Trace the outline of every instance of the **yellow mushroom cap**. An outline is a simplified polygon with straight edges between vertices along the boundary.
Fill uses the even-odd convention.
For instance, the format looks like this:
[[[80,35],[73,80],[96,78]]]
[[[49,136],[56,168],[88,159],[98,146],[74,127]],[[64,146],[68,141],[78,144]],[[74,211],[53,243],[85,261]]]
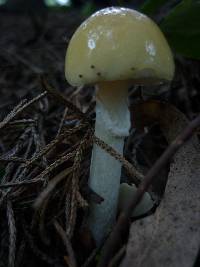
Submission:
[[[168,44],[163,34],[157,25],[148,17],[132,9],[117,7],[110,7],[101,10],[95,13],[80,25],[72,37],[67,50],[65,65],[65,72],[66,78],[71,85],[78,86],[88,84],[93,84],[104,81],[127,80],[139,81],[148,80],[172,80],[174,73],[174,63],[172,54]]]

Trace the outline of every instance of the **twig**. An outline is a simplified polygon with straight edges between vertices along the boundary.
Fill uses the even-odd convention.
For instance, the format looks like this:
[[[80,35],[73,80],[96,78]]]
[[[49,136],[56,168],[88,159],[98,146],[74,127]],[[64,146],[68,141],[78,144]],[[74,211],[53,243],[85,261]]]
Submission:
[[[8,267],[14,267],[15,263],[16,247],[16,228],[14,214],[12,204],[9,200],[7,203],[7,214],[9,230],[9,252],[8,263]]]
[[[31,100],[28,102],[24,104],[24,101],[22,102],[10,112],[2,122],[0,122],[0,130],[1,130],[9,123],[10,123],[11,120],[18,115],[27,108],[29,107],[36,102],[42,98],[47,95],[47,91],[44,92]]]
[[[35,242],[35,240],[34,236],[32,236],[29,230],[29,228],[25,223],[23,218],[22,223],[22,225],[24,232],[25,237],[27,242],[29,245],[31,250],[36,256],[37,257],[42,260],[49,264],[47,265],[53,266],[57,266],[58,263],[57,260],[56,260],[46,253],[39,249]]]
[[[24,147],[29,136],[31,130],[29,127],[25,129],[23,133],[19,136],[18,141],[13,148],[3,155],[0,157],[6,159],[12,157],[16,157],[21,151]],[[9,163],[6,168],[5,174],[1,182],[3,182],[7,181],[7,178],[10,177],[11,170],[14,164],[13,163]]]
[[[69,258],[70,263],[70,267],[77,267],[77,264],[76,259],[74,253],[74,251],[70,242],[65,232],[58,222],[56,220],[54,223],[54,226],[56,230],[60,236],[62,240],[64,245],[65,245]]]
[[[89,129],[88,131],[83,138],[83,139],[80,143],[79,147],[77,148],[75,157],[74,158],[73,171],[72,180],[71,191],[72,189],[71,196],[71,210],[69,218],[69,222],[66,232],[69,238],[71,238],[72,237],[75,226],[76,221],[77,209],[77,193],[79,190],[79,181],[81,166],[81,162],[83,158],[83,153],[84,151],[87,147],[90,142],[91,138],[91,134],[90,136],[91,131]]]
[[[8,153],[3,157],[8,157],[18,155],[19,152],[26,147],[27,143],[28,139],[29,141],[30,128],[26,128],[28,129],[25,129],[21,136],[20,136],[18,141],[15,147]],[[16,164],[13,162],[12,162],[8,164],[6,168],[5,173],[1,180],[1,183],[4,184],[8,182],[14,182],[13,176],[12,174],[15,168]],[[11,188],[8,188],[8,189],[1,192],[0,205],[1,206],[3,202],[11,190]],[[15,172],[16,174],[16,171]]]
[[[51,86],[48,83],[44,77],[41,77],[41,83],[43,87],[46,91],[60,102],[62,103],[77,114],[78,117],[85,120],[90,120],[88,119],[87,119],[85,114],[83,112],[67,99],[66,98],[64,95],[57,91]]]
[[[73,128],[66,131],[62,133],[55,139],[54,139],[48,144],[34,157],[28,161],[27,160],[27,164],[23,167],[29,168],[30,166],[30,165],[34,164],[37,160],[43,156],[64,139],[71,135],[76,133],[76,131],[78,131],[84,126],[80,124],[81,125],[76,126]]]
[[[28,124],[34,124],[36,121],[32,119],[23,119],[19,120],[16,120],[12,122],[9,123],[9,126],[23,125]]]
[[[128,204],[126,208],[122,211],[114,228],[104,247],[101,258],[97,266],[98,267],[106,267],[111,259],[118,248],[118,245],[121,244],[123,236],[127,235],[130,224],[130,217],[133,211],[137,205],[140,201],[143,195],[147,190],[159,172],[169,161],[185,142],[189,140],[194,133],[200,126],[200,114],[196,119],[192,120],[186,128],[182,132],[168,147],[165,151],[148,172],[144,179],[139,186],[137,191]]]
[[[141,182],[140,181],[144,179],[144,178],[143,174],[142,174],[120,154],[114,149],[110,146],[100,139],[98,137],[94,136],[93,139],[95,143],[112,156],[117,160],[121,162],[124,167],[132,178],[134,183],[137,185]]]
[[[23,261],[23,256],[25,255],[25,251],[26,249],[27,243],[24,237],[23,237],[19,246],[18,251],[16,256],[15,267],[20,267],[21,265],[22,259]]]
[[[68,107],[66,107],[63,113],[59,126],[56,136],[56,139],[60,134],[61,132],[65,121],[65,117],[66,117],[68,111]]]
[[[86,116],[88,117],[89,116],[91,112],[95,110],[96,103],[94,102],[92,102],[89,106],[86,112],[85,113]]]
[[[119,263],[124,255],[126,251],[126,247],[125,245],[120,248],[120,249],[114,256],[110,262],[109,266],[107,267],[115,267],[119,266]]]
[[[13,156],[6,158],[0,157],[0,162],[13,162],[22,163],[26,163],[27,160],[26,160],[22,158],[16,157],[11,157]]]
[[[18,110],[25,104],[27,100],[25,99],[21,101],[18,105],[14,107],[12,111],[6,116],[2,122],[0,122],[0,129],[4,127],[4,125],[8,124],[10,121],[15,115]]]
[[[38,197],[35,202],[34,205],[34,207],[35,209],[39,209],[41,206],[43,202],[47,197],[53,190],[58,183],[68,175],[69,175],[70,172],[72,172],[72,168],[67,168],[69,169],[66,169],[61,172],[53,178],[51,180],[48,185],[42,192]]]
[[[95,248],[89,256],[81,267],[86,267],[90,266],[91,263],[94,259],[99,251],[99,248]]]
[[[63,163],[67,161],[73,157],[74,157],[75,153],[75,151],[72,152],[67,154],[61,157],[48,166],[48,167],[37,176],[36,177],[35,179],[41,179],[47,175],[51,172],[56,168],[62,164]]]
[[[14,175],[13,176],[12,181],[14,181],[19,180],[17,181],[23,180],[23,179],[26,174],[28,170],[22,167],[23,165],[22,163],[17,169]],[[27,158],[31,151],[32,143],[33,145],[33,139],[32,132],[31,130],[31,135],[26,146],[23,157],[24,159],[28,159]]]
[[[37,183],[41,183],[45,181],[42,179],[33,179],[31,180],[21,181],[17,182],[2,184],[0,185],[0,189],[2,189],[12,187],[16,187],[20,186],[29,185]]]
[[[79,191],[76,192],[76,196],[77,202],[78,202],[80,207],[84,208],[88,207],[89,204],[88,203],[83,197]]]

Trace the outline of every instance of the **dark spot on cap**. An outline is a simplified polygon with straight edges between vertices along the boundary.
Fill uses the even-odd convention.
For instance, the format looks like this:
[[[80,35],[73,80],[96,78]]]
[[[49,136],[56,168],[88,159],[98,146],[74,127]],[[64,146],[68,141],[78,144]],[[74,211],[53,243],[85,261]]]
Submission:
[[[133,67],[131,67],[131,70],[134,71],[136,69]]]
[[[82,78],[84,76],[80,74],[79,73],[79,77]]]
[[[96,67],[93,65],[89,66],[93,69]]]
[[[97,72],[97,75],[100,76],[101,76],[101,72]]]

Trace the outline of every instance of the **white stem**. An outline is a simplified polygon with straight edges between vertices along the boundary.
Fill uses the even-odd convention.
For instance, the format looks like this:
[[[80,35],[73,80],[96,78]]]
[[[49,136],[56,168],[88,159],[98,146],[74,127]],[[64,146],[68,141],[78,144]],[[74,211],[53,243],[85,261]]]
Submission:
[[[121,171],[121,163],[115,159],[106,152],[96,145],[94,145],[92,155],[89,183],[91,188],[105,200],[100,204],[91,203],[91,208],[89,218],[89,225],[98,246],[100,244],[111,229],[116,219],[117,208]],[[111,146],[121,154],[123,154],[124,138],[128,135],[130,126],[130,117],[127,102],[127,98],[128,86],[127,82],[117,82],[113,83],[106,83],[98,85],[96,113],[95,135]]]

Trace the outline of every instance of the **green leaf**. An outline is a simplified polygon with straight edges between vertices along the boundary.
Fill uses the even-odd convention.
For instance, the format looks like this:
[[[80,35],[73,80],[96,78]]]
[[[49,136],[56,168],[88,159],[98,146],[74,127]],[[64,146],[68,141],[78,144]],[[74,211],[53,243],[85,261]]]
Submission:
[[[91,1],[87,1],[84,5],[81,11],[82,15],[87,18],[88,17],[96,11],[96,7],[94,3]]]
[[[170,1],[168,0],[148,0],[140,7],[140,11],[148,15],[152,15],[153,14],[166,3]]]
[[[168,16],[164,18],[160,25],[170,44],[172,48],[174,48],[176,52],[190,58],[200,59],[200,1],[194,0],[184,0],[173,9],[171,11]]]

